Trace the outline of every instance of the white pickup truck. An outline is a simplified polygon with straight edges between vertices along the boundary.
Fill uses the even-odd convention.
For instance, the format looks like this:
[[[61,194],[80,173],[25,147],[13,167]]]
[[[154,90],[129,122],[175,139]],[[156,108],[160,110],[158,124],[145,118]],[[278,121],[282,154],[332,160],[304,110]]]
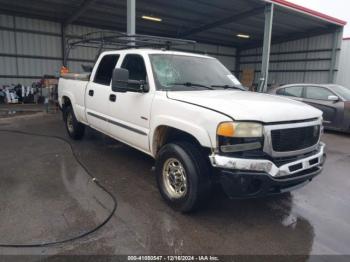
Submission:
[[[320,140],[322,129],[322,115],[321,111],[299,102],[280,97],[246,91],[235,77],[216,59],[205,55],[161,50],[131,49],[105,52],[100,55],[91,74],[67,74],[59,79],[59,101],[68,133],[73,139],[81,139],[84,134],[84,127],[89,126],[105,134],[137,149],[153,157],[156,161],[156,178],[161,195],[170,206],[182,212],[189,212],[202,204],[209,195],[214,184],[220,184],[228,196],[233,198],[256,197],[287,192],[306,184],[321,172],[325,159],[325,146]]]

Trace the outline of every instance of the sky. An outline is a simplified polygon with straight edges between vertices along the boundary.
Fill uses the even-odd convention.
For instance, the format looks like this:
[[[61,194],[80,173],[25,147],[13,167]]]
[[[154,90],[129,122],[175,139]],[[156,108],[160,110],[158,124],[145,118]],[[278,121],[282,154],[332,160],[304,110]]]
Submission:
[[[348,22],[344,30],[344,37],[350,37],[350,11],[349,13],[350,5],[350,1],[348,0],[287,0],[290,2],[301,5],[334,17]]]

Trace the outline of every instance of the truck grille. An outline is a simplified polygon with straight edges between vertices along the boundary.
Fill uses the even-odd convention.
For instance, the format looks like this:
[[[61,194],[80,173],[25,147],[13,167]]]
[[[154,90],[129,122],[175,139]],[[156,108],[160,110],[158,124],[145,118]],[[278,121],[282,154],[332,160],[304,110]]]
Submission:
[[[278,152],[282,152],[295,151],[305,149],[316,145],[319,140],[320,134],[320,128],[319,124],[314,126],[310,126],[297,128],[286,129],[274,130],[271,131],[272,146],[274,151]]]

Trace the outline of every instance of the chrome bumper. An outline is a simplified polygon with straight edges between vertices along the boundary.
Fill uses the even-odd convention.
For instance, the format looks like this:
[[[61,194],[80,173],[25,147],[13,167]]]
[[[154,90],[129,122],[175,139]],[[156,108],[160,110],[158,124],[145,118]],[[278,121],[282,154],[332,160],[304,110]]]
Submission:
[[[257,159],[253,159],[233,158],[216,154],[211,155],[209,158],[213,167],[234,170],[247,171],[264,172],[275,178],[288,176],[319,166],[323,165],[324,161],[325,149],[325,143],[319,143],[317,153],[311,156],[278,167],[272,162],[268,160]]]

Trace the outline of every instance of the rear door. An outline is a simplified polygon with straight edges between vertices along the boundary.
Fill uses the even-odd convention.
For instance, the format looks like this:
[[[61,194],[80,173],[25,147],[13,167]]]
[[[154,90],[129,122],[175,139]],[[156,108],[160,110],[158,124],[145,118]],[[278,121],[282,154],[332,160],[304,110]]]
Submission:
[[[99,58],[97,62],[98,67],[93,75],[95,77],[89,83],[87,87],[85,95],[86,107],[86,116],[89,124],[93,127],[105,133],[109,133],[109,125],[107,119],[109,112],[109,97],[111,90],[111,82],[113,71],[119,59],[119,55],[115,54],[107,54]]]
[[[344,107],[344,103],[341,100],[337,101],[331,101],[327,98],[330,96],[338,96],[328,89],[323,87],[317,86],[306,86],[304,96],[304,102],[308,104],[317,108],[323,112],[324,125],[328,127],[336,127],[337,120],[337,116],[340,109]]]

